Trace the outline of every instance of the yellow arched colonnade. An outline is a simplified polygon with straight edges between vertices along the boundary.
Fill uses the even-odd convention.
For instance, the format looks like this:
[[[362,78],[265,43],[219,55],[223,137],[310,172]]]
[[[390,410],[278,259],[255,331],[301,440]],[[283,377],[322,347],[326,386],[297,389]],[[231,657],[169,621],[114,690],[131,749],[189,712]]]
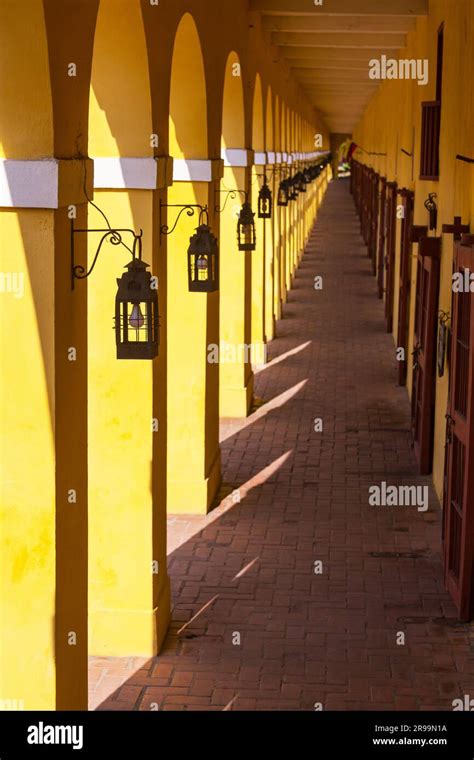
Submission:
[[[219,416],[246,416],[252,404],[253,380],[251,360],[220,364],[208,362],[208,347],[221,342],[263,345],[275,335],[275,326],[327,182],[329,169],[291,207],[279,208],[275,201],[281,177],[315,158],[314,134],[322,134],[324,151],[330,146],[328,132],[293,80],[265,47],[258,19],[243,2],[220,2],[210,18],[200,0],[155,4],[145,0],[28,0],[28,15],[16,0],[3,0],[0,9],[0,162],[0,270],[23,277],[23,294],[2,293],[1,506],[3,620],[1,631],[2,681],[0,699],[22,699],[26,709],[79,709],[87,707],[87,654],[150,656],[158,652],[169,622],[170,597],[166,566],[166,514],[179,512],[206,513],[220,488]],[[70,285],[71,219],[78,228],[102,228],[106,222],[87,197],[100,207],[113,227],[143,229],[143,257],[158,280],[161,354],[153,361],[116,361],[113,328],[115,285],[131,255],[124,247],[106,244],[90,277]],[[197,204],[208,207],[209,223],[221,246],[220,291],[208,293],[188,292],[186,251],[198,217],[182,215],[172,236],[161,234],[162,224],[173,225],[179,210],[162,205]],[[264,171],[273,192],[272,220],[256,220],[257,246],[253,253],[236,250],[236,216],[241,202],[231,198],[221,213],[226,188],[245,190],[255,212]],[[98,239],[94,234],[75,236],[76,263],[92,266]]]

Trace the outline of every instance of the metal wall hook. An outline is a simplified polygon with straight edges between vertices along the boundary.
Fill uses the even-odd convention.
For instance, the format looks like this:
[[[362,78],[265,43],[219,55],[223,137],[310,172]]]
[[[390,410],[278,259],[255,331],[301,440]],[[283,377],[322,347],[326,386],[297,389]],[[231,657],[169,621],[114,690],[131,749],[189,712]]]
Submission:
[[[216,196],[220,194],[224,194],[226,195],[224,203],[222,207],[217,204],[214,209],[216,213],[221,213],[225,210],[229,197],[233,199],[237,198],[237,194],[242,194],[244,197],[244,202],[247,203],[248,201],[248,193],[246,190],[238,189],[224,189],[220,190],[215,191]]]
[[[195,210],[199,208],[199,225],[205,213],[208,221],[208,207],[200,204],[166,204],[160,201],[160,235],[170,235],[175,230],[181,216],[185,212],[190,217],[194,216],[196,212]],[[171,229],[168,224],[162,223],[162,208],[179,208],[180,210]]]
[[[134,230],[127,228],[93,229],[81,228],[75,228],[73,219],[71,221],[71,289],[74,290],[75,284],[75,279],[85,279],[90,276],[95,267],[104,242],[108,239],[111,244],[116,246],[121,245],[131,252],[134,260],[137,258],[136,252],[138,247],[138,259],[142,261],[142,230],[137,234]],[[88,270],[80,264],[75,264],[75,253],[74,236],[77,234],[92,234],[99,232],[102,236],[97,247],[91,266]],[[124,243],[122,236],[123,232],[133,236],[133,243],[131,248]]]

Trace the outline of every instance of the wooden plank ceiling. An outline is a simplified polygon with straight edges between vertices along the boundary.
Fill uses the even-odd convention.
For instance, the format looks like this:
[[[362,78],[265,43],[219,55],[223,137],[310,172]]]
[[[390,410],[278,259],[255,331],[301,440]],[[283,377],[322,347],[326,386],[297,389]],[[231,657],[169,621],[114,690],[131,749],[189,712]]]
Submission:
[[[331,132],[351,134],[379,83],[368,78],[369,60],[384,55],[396,57],[399,50],[405,46],[407,33],[414,28],[417,16],[427,15],[429,0],[323,0],[322,5],[316,5],[314,0],[250,0],[250,10],[262,13],[262,24],[271,44],[277,47],[280,56],[286,60],[293,74],[325,121]]]

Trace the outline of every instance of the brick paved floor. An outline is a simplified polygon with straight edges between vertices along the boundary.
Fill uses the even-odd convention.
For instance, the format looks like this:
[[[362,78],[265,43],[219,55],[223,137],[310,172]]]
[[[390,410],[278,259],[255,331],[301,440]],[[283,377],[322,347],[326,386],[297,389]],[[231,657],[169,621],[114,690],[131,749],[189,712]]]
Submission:
[[[452,699],[474,693],[474,639],[472,627],[456,622],[454,607],[443,587],[440,554],[440,506],[430,486],[430,508],[425,514],[412,507],[374,507],[368,505],[368,486],[376,483],[431,485],[429,479],[417,477],[410,444],[407,390],[397,387],[394,343],[384,330],[383,310],[362,244],[346,183],[331,184],[278,327],[278,336],[269,347],[269,364],[256,375],[256,393],[264,402],[246,421],[226,421],[222,427],[224,482],[221,504],[208,517],[170,518],[170,571],[174,603],[171,630],[161,655],[153,660],[90,658],[91,709],[313,710],[316,702],[331,710],[383,709],[450,710]],[[313,289],[314,275],[323,275],[323,291]],[[324,432],[314,432],[314,419],[322,418]],[[397,632],[405,633],[405,645],[397,645]],[[313,572],[317,561],[322,561],[322,574]]]

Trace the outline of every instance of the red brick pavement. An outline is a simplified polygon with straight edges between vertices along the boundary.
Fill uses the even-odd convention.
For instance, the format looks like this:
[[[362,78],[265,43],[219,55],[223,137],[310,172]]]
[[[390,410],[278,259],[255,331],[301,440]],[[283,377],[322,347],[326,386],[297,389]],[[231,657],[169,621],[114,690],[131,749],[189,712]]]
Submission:
[[[327,710],[381,709],[452,710],[452,699],[474,693],[473,627],[456,621],[454,608],[443,586],[440,553],[440,506],[427,478],[417,477],[410,442],[407,390],[397,387],[394,343],[384,330],[383,309],[362,243],[346,183],[331,184],[278,326],[278,337],[269,345],[269,364],[256,375],[256,394],[265,402],[246,421],[226,421],[222,427],[224,486],[221,505],[205,518],[170,518],[171,553],[168,561],[174,601],[171,630],[159,658],[91,658],[91,708],[114,710],[313,710],[318,702]],[[374,507],[368,505],[368,487],[384,480],[391,484],[430,485],[430,509],[424,514],[413,507]],[[314,276],[323,276],[323,290],[314,290]],[[324,432],[314,432],[314,419],[322,418]],[[397,632],[405,633],[405,645],[397,644]],[[322,561],[322,574],[313,572],[317,561]]]

